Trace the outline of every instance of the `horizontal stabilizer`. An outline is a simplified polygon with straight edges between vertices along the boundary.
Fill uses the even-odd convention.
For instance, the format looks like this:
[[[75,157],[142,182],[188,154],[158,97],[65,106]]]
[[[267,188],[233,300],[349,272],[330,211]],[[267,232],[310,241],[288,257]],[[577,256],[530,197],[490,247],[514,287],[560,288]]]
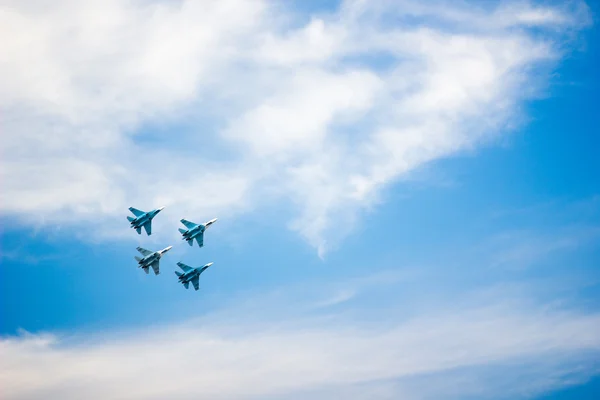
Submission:
[[[181,272],[177,271],[175,271],[175,274],[179,277],[183,275]]]
[[[151,221],[147,221],[143,226],[148,236],[150,236],[152,233],[151,225]]]
[[[127,216],[127,219],[131,222],[132,222],[136,219],[130,216]]]
[[[180,228],[178,228],[179,232],[183,234],[184,234],[188,231],[187,230]]]
[[[137,260],[136,261],[140,262],[142,259],[141,257],[135,256],[133,257]]]
[[[137,227],[135,228],[138,234],[141,234],[141,227]]]
[[[187,282],[184,282],[184,286],[187,290],[189,287],[189,281],[185,281]]]
[[[187,242],[189,245],[189,246],[193,246],[194,241],[192,240],[194,239],[188,239]]]

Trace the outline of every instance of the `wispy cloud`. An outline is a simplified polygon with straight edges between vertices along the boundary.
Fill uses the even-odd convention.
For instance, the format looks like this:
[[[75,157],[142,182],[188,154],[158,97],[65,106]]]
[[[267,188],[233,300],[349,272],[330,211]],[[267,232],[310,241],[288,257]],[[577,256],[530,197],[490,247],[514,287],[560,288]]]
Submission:
[[[102,219],[100,233],[113,237],[115,220],[129,204],[144,208],[167,204],[169,212],[205,218],[225,212],[231,216],[283,200],[294,206],[289,225],[324,254],[352,229],[360,209],[374,204],[381,189],[405,173],[434,160],[477,146],[502,132],[519,120],[519,104],[537,93],[545,81],[544,69],[562,58],[565,40],[590,22],[584,2],[574,2],[568,7],[546,7],[524,2],[507,3],[498,8],[463,6],[451,2],[381,1],[344,0],[336,10],[307,18],[280,3],[241,0],[164,2],[74,1],[55,1],[51,9],[43,3],[11,2],[0,11],[0,34],[8,39],[0,43],[0,108],[3,131],[1,212],[18,216],[29,223],[38,223],[42,212],[46,223],[77,224],[81,220]]]
[[[336,292],[330,297],[324,300],[318,302],[315,306],[318,307],[323,307],[334,306],[348,301],[356,296],[356,291],[349,289],[341,290]]]
[[[5,259],[15,261],[17,261],[22,264],[38,264],[41,262],[52,260],[57,260],[65,257],[64,254],[52,254],[34,255],[29,252],[23,251],[20,247],[15,249],[3,249],[2,253],[0,253],[0,260]]]
[[[0,343],[0,379],[5,399],[19,399],[40,397],[149,399],[169,397],[184,398],[297,398],[303,394],[313,393],[312,398],[335,398],[352,388],[355,398],[366,398],[369,393],[384,391],[384,398],[440,398],[450,386],[449,399],[473,394],[494,398],[497,385],[485,386],[491,378],[489,371],[495,368],[514,372],[504,376],[515,395],[529,395],[569,383],[568,379],[584,379],[598,367],[600,315],[579,313],[573,310],[541,308],[530,303],[522,304],[500,298],[490,302],[479,299],[468,307],[447,305],[443,312],[426,313],[414,318],[407,318],[390,308],[385,318],[392,323],[376,326],[367,319],[345,319],[339,315],[317,320],[289,318],[230,326],[220,324],[218,314],[193,323],[125,333],[104,332],[100,335],[69,337],[27,334],[17,337],[4,337]],[[464,380],[473,380],[473,385],[464,385]],[[422,384],[425,379],[432,384]]]
[[[525,232],[521,231],[502,234],[494,238],[495,245],[503,249],[492,255],[492,267],[499,267],[512,269],[527,267],[544,260],[544,259],[566,251],[571,251],[595,242],[600,235],[600,227],[585,227],[579,229],[552,235],[536,232]]]

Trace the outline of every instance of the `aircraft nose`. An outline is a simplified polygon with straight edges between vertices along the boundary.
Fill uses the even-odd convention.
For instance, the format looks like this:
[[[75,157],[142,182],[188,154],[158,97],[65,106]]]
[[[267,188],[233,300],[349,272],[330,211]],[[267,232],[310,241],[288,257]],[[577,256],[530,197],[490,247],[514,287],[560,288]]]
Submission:
[[[159,253],[163,254],[167,252],[171,249],[172,249],[172,246],[168,246],[168,247],[164,249]]]
[[[162,211],[165,207],[166,206],[161,206],[163,207],[158,208],[158,211]]]
[[[213,262],[211,262],[206,265],[208,267],[209,267],[213,265]]]

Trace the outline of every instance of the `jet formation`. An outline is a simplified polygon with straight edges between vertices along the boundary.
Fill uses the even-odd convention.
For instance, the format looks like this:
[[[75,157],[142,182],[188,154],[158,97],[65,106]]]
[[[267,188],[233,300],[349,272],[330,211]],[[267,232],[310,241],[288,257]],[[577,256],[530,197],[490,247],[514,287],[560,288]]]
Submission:
[[[152,251],[138,246],[137,250],[141,253],[142,257],[138,256],[133,257],[138,263],[138,267],[141,268],[148,274],[151,267],[155,275],[160,275],[160,267],[159,262],[166,252],[172,249],[172,245],[157,251]],[[193,246],[194,239],[200,248],[204,246],[204,233],[208,227],[216,222],[217,218],[211,220],[202,224],[197,224],[181,218],[181,223],[185,225],[187,229],[179,228],[183,240],[186,240],[190,246]],[[127,216],[131,226],[141,235],[142,226],[149,237],[152,232],[152,219],[166,207],[163,207],[146,212],[132,207],[128,208],[136,217]],[[191,281],[195,290],[199,291],[199,278],[202,273],[213,264],[213,261],[201,267],[193,268],[181,262],[176,263],[183,272],[175,271],[179,282],[183,284],[187,290]]]

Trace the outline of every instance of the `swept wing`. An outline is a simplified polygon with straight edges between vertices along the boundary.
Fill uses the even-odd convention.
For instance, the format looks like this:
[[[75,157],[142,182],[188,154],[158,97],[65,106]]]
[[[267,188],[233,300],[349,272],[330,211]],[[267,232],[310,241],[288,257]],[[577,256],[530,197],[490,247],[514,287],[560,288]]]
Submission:
[[[137,247],[137,250],[145,257],[153,253],[153,252],[143,248],[139,247]]]
[[[141,216],[141,215],[145,214],[145,212],[140,210],[133,207],[129,207],[129,210],[137,217]]]
[[[147,235],[151,235],[151,221],[147,221],[143,226],[147,234]]]
[[[177,264],[184,272],[188,272],[192,270],[193,268],[183,263],[179,262]]]
[[[191,280],[192,284],[193,284],[194,288],[196,291],[199,290],[199,275],[195,275]]]
[[[159,270],[159,262],[160,261],[156,260],[151,265],[156,276],[157,275],[160,273]]]
[[[199,225],[184,219],[183,220],[182,218],[180,222],[185,225],[188,229],[192,229]]]
[[[199,233],[195,238],[197,242],[199,247],[203,247],[203,238],[204,234],[203,233]],[[193,241],[191,241],[190,244],[191,246],[193,243]]]

